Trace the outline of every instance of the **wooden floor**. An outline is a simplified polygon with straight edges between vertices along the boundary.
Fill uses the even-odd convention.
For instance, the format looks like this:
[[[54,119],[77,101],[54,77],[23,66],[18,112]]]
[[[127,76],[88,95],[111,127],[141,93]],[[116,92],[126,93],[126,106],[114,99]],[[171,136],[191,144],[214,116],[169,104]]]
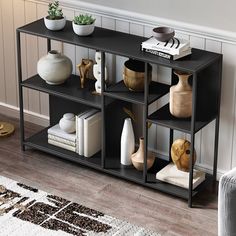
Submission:
[[[193,236],[205,235],[203,236],[217,235],[217,194],[211,188],[194,197],[194,208],[188,208],[186,201],[125,181],[106,175],[76,164],[59,159],[56,157],[34,150],[21,151],[19,143],[19,121],[0,115],[0,120],[12,122],[16,127],[15,134],[7,138],[0,138],[0,175],[2,175],[68,199],[85,205],[89,207],[94,208],[112,216],[122,219],[141,226],[155,230],[164,236],[171,235],[189,235]],[[26,136],[41,128],[37,126],[26,122]]]

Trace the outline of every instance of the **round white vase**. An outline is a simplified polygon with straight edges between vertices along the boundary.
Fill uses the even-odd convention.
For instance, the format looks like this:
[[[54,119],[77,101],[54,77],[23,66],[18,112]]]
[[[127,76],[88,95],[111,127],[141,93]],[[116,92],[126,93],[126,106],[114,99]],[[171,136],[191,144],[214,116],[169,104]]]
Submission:
[[[56,85],[61,84],[65,82],[65,80],[69,78],[72,72],[72,63],[70,59],[64,55],[55,50],[53,50],[48,52],[48,54],[40,59],[37,64],[37,71],[40,77],[45,80],[48,84]]]
[[[53,20],[49,19],[46,17],[44,17],[44,23],[47,29],[48,28],[50,30],[55,31],[62,30],[65,26],[66,22],[66,18],[65,16],[61,19],[57,19]]]
[[[61,119],[60,118],[59,125],[60,127],[64,132],[69,133],[74,133],[76,131],[75,116],[73,113],[65,113]]]
[[[130,165],[132,164],[131,157],[135,150],[135,140],[134,133],[132,125],[132,122],[130,118],[126,118],[124,122],[123,128],[121,136],[121,158],[120,160],[122,165]]]
[[[74,33],[80,36],[87,36],[93,33],[95,27],[95,23],[88,25],[80,25],[76,24],[73,22],[72,21],[72,25]]]

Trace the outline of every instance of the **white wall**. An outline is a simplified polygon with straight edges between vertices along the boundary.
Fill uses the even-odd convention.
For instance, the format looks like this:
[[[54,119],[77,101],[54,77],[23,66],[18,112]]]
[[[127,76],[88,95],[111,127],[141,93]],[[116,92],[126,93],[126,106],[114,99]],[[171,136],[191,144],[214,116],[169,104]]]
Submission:
[[[235,166],[236,166],[236,128],[235,124],[236,120],[235,102],[236,80],[236,38],[233,33],[229,34],[217,29],[211,28],[206,28],[199,25],[187,25],[186,23],[172,22],[167,19],[162,19],[132,12],[123,11],[112,8],[105,7],[75,0],[62,0],[64,13],[68,19],[72,19],[74,15],[85,11],[93,14],[96,18],[96,24],[103,27],[126,32],[133,34],[149,36],[154,25],[174,23],[177,36],[183,37],[189,39],[192,47],[194,47],[216,52],[223,53],[224,57],[223,62],[223,77],[220,128],[219,157],[219,166],[218,173],[221,174]],[[47,2],[38,0],[0,0],[0,91],[0,112],[14,116],[18,116],[18,98],[16,64],[15,29],[22,25],[42,17],[46,14],[47,8]],[[44,39],[30,36],[22,35],[23,77],[26,78],[36,72],[36,64],[38,59],[46,53],[46,44]],[[26,115],[26,119],[38,123],[46,125],[48,122],[48,96],[45,94],[26,89],[24,93]],[[198,165],[210,172],[213,159],[213,151],[214,121],[197,134],[196,147],[198,158]],[[94,58],[94,51],[79,47],[54,42],[52,47],[63,51],[66,55],[70,57],[74,66],[80,62],[81,58],[86,57]],[[156,149],[160,152],[167,153],[167,130],[153,125],[150,131],[151,148]],[[108,64],[107,65],[110,74],[116,74],[117,79],[121,78],[124,58],[106,55]],[[170,70],[160,67],[154,66],[153,80],[169,83],[170,79]],[[153,110],[160,104],[155,104],[150,108]],[[183,136],[183,134],[178,132],[175,137]],[[74,68],[74,74],[78,72]]]
[[[235,21],[236,23],[236,16],[235,12],[236,6],[236,2],[233,0],[221,1],[223,0],[199,0],[197,1],[185,0],[122,0],[116,1],[118,0],[80,0],[83,2],[93,3],[110,7],[125,10],[144,14],[159,17],[170,19],[172,20],[185,22],[200,25],[216,28],[224,30],[236,32]]]

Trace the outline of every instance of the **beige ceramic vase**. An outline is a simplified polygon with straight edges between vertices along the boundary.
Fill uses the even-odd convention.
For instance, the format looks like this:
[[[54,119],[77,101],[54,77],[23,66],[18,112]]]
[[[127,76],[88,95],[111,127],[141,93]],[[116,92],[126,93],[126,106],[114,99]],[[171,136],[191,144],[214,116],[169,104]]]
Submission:
[[[133,153],[131,157],[132,163],[137,170],[142,171],[144,167],[144,139],[141,137],[139,140],[139,147],[137,151],[138,152]],[[155,156],[153,152],[148,151],[147,156],[147,169],[150,169],[153,165],[155,160]]]
[[[178,76],[179,80],[178,84],[176,85],[171,86],[170,91],[170,98],[169,107],[170,113],[174,116],[178,118],[186,118],[191,117],[192,113],[192,89],[188,82],[188,79],[191,74],[190,74],[183,72],[178,71],[174,71],[174,73]]]

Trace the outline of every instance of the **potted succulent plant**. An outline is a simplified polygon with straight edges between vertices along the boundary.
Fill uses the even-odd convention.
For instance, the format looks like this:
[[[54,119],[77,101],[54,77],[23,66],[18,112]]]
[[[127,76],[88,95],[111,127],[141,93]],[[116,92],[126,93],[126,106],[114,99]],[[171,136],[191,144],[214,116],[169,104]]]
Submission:
[[[80,14],[79,16],[75,16],[73,21],[72,23],[73,29],[76,34],[80,36],[86,36],[92,34],[94,30],[95,24],[95,20],[97,20],[90,15],[86,14]]]
[[[48,16],[44,17],[44,22],[46,27],[50,30],[51,30],[55,31],[60,30],[64,28],[66,23],[66,19],[63,15],[62,9],[59,6],[59,1],[55,1],[51,3],[49,3],[48,8]]]

